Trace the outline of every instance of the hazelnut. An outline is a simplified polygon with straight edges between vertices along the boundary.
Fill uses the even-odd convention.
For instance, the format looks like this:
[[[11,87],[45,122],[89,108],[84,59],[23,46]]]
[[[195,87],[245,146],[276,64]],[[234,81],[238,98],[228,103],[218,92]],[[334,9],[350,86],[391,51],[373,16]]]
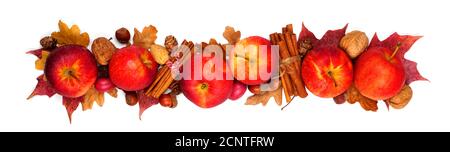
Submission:
[[[341,40],[340,43],[340,47],[346,51],[349,56],[353,59],[360,55],[367,47],[369,42],[368,38],[364,32],[358,31],[356,31],[356,30],[346,34]]]
[[[130,32],[125,28],[123,27],[119,29],[115,32],[116,39],[121,43],[128,43],[130,39]]]

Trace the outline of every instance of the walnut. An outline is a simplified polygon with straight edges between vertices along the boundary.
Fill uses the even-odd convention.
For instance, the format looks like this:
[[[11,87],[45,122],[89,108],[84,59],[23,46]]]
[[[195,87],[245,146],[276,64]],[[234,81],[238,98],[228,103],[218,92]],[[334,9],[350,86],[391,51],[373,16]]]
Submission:
[[[54,49],[55,48],[56,48],[57,43],[56,39],[55,39],[50,36],[47,36],[43,38],[40,41],[40,43],[44,50],[46,50],[50,51]]]
[[[356,30],[349,33],[348,33],[341,39],[340,43],[340,47],[346,51],[347,53],[352,59],[357,57],[359,55],[367,48],[369,40],[368,39],[368,38],[364,32],[358,31],[357,32]]]
[[[408,86],[410,85],[405,85],[399,93],[393,97],[387,100],[392,107],[396,109],[401,109],[405,107],[408,104],[412,97],[413,92],[412,91],[411,87]]]
[[[94,55],[98,63],[102,65],[107,65],[112,56],[115,52],[117,49],[112,42],[108,41],[110,40],[104,37],[99,37],[93,41],[91,48]]]
[[[160,45],[155,44],[150,46],[150,52],[157,63],[163,65],[161,64],[165,64],[168,59],[169,61],[169,53],[166,49],[166,48]]]

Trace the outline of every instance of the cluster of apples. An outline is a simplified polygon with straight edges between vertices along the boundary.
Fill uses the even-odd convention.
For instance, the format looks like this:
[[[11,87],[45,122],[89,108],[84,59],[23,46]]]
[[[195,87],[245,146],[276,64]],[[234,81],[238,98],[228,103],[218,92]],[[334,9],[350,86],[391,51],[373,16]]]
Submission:
[[[101,78],[97,79],[98,72],[97,63],[92,53],[87,48],[77,45],[66,45],[57,48],[51,52],[45,64],[44,73],[48,81],[57,93],[65,97],[74,98],[84,95],[93,84],[99,92],[104,92],[116,86],[126,91],[134,91],[141,90],[148,86],[153,81],[155,73],[157,72],[158,65],[154,60],[150,53],[146,49],[135,46],[131,46],[120,49],[112,56],[109,66],[109,78]]]
[[[353,59],[339,46],[339,42],[345,34],[345,28],[333,31],[328,31],[323,38],[319,40],[313,35],[305,36],[311,40],[314,47],[302,58],[301,77],[307,88],[314,95],[325,98],[332,98],[343,94],[353,83],[362,95],[374,100],[386,100],[398,94],[407,80],[407,73],[405,69],[403,56],[399,55],[398,49],[380,46],[367,47],[357,58]],[[83,95],[94,85],[98,91],[104,92],[116,86],[125,91],[136,91],[146,89],[154,80],[159,66],[148,49],[133,45],[120,48],[112,55],[106,72],[108,76],[99,78],[100,72],[95,57],[86,47],[75,45],[65,45],[53,49],[47,59],[44,70],[45,77],[56,93],[66,97],[75,98]],[[236,47],[229,52],[228,57],[221,60],[223,67],[209,67],[214,69],[221,68],[223,78],[232,78],[230,79],[208,79],[208,73],[202,71],[200,79],[180,79],[181,90],[185,97],[198,106],[204,108],[211,108],[223,103],[228,99],[236,100],[243,96],[248,88],[256,88],[260,85],[270,81],[273,66],[280,66],[271,64],[272,54],[270,41],[260,36],[251,36],[238,41],[235,45],[244,47]],[[198,72],[193,70],[204,69],[212,57],[201,54],[202,64],[193,64],[193,57],[186,66],[191,66],[191,73]],[[249,66],[251,62],[257,66]],[[262,45],[267,48],[261,49]],[[266,54],[266,57],[259,54]]]

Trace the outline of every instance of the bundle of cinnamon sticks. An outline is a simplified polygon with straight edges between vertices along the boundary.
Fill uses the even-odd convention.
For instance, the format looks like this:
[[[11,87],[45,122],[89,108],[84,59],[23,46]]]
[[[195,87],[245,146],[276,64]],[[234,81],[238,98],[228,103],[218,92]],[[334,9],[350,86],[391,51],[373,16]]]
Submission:
[[[301,57],[300,49],[297,43],[296,33],[294,35],[292,24],[290,24],[282,28],[282,33],[274,33],[270,34],[270,40],[273,45],[279,45],[279,54],[281,59],[280,64],[280,75],[283,89],[286,99],[288,103],[293,100],[294,97],[297,96],[304,98],[308,95],[305,89],[305,87],[301,77]]]
[[[164,64],[158,71],[155,79],[145,93],[146,95],[157,99],[158,98],[167,90],[174,80],[174,76],[172,76],[172,69],[177,67],[171,67],[175,64]],[[189,48],[187,49],[184,47],[177,47],[178,51],[176,52],[181,52],[180,56],[171,57],[168,62],[173,62],[171,63],[179,62],[178,66],[184,64],[193,51],[194,47],[194,43],[192,41],[188,41],[184,40],[181,45],[182,46],[186,46]]]

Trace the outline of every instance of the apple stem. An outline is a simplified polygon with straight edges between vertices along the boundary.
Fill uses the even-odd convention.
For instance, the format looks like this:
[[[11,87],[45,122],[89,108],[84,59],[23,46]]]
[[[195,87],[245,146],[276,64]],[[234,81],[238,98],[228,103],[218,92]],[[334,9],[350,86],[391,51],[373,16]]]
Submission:
[[[335,87],[337,87],[337,85],[336,81],[333,77],[333,73],[330,71],[327,72],[327,73],[331,78],[333,81]]]
[[[400,47],[401,43],[398,43],[395,48],[394,52],[392,54],[389,59],[390,60],[395,56],[398,51]]]
[[[201,89],[206,89],[207,87],[207,85],[205,84],[201,84]]]
[[[74,74],[72,70],[69,70],[68,73],[68,75],[72,77],[77,80],[79,80],[77,76]]]

